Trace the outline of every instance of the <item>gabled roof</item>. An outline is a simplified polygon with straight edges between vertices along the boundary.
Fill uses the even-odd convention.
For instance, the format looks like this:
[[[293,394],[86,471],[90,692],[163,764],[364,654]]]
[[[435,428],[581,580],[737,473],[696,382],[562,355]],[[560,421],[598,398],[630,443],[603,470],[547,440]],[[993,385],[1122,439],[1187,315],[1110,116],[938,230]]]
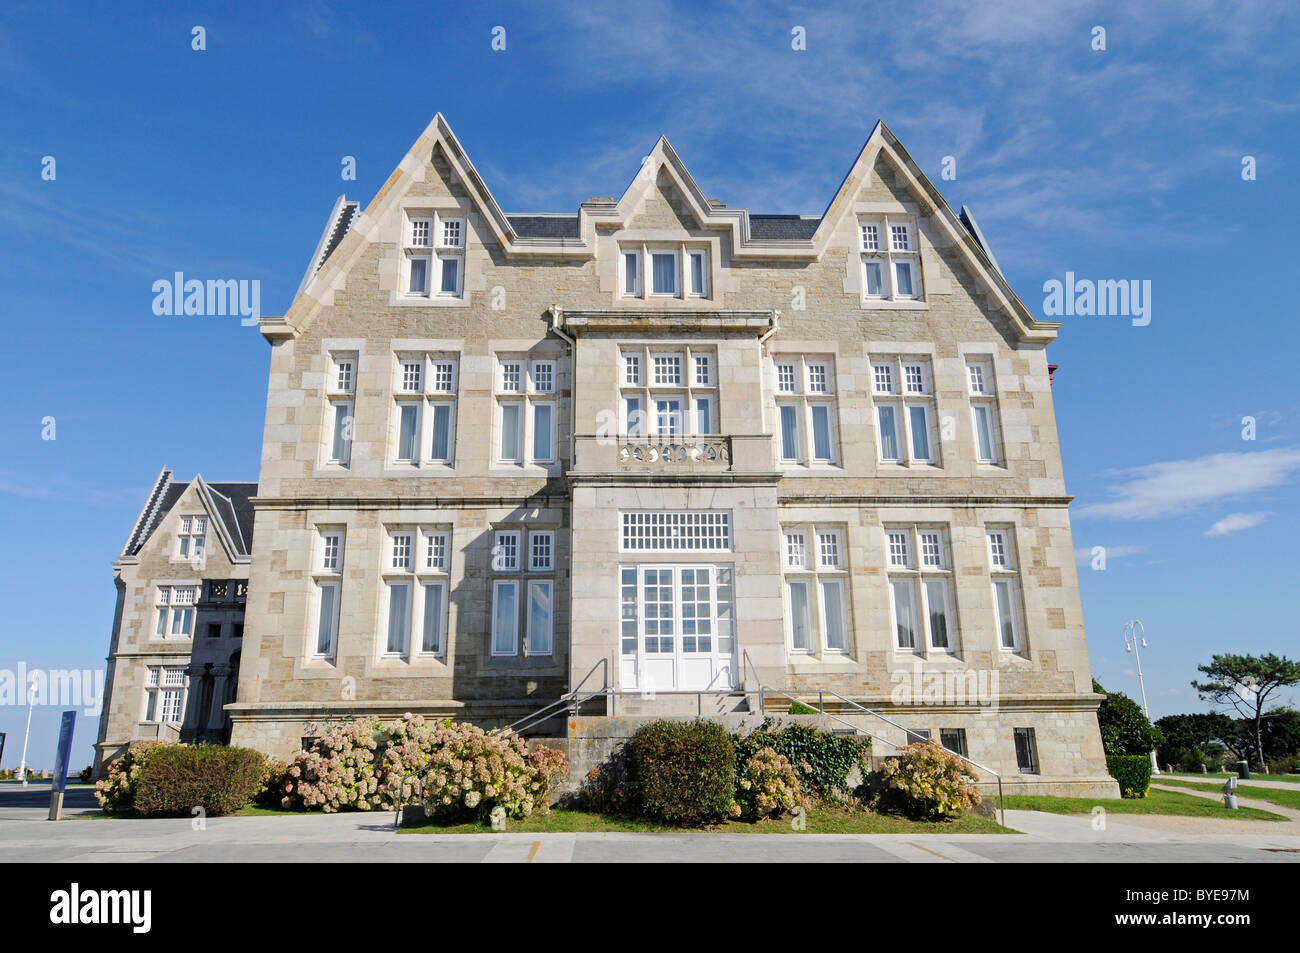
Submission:
[[[209,483],[198,474],[191,482],[175,481],[171,470],[164,466],[156,478],[118,557],[135,556],[168,514],[191,486],[195,486],[213,526],[236,559],[246,559],[251,553],[254,514],[251,499],[256,493],[257,484],[253,482],[231,482]]]
[[[440,112],[420,136],[364,211],[348,211],[345,197],[339,197],[308,274],[283,318],[262,318],[261,330],[268,339],[294,335],[330,297],[369,242],[379,240],[375,226],[393,212],[435,154],[443,159],[507,257],[588,260],[596,256],[596,227],[620,228],[636,213],[643,199],[665,175],[682,197],[686,212],[705,230],[730,231],[733,259],[755,261],[814,261],[825,253],[878,160],[888,165],[903,188],[940,229],[947,231],[952,247],[961,255],[993,305],[1008,314],[1024,340],[1046,343],[1054,338],[1060,323],[1039,321],[1010,288],[967,209],[960,218],[884,124],[878,121],[822,216],[753,214],[707,198],[667,139],[661,136],[619,199],[589,199],[581,204],[576,215],[504,214]]]

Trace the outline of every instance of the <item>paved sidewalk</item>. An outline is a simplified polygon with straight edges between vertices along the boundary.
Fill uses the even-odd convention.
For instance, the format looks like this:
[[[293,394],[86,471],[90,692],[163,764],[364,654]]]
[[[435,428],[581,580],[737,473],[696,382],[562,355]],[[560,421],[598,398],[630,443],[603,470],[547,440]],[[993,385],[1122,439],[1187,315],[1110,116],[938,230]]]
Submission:
[[[1300,783],[1268,780],[1268,776],[1256,776],[1246,781],[1238,781],[1238,788],[1253,786],[1294,791],[1300,792]],[[1163,773],[1152,778],[1153,782],[1157,783],[1163,779],[1200,783],[1213,783],[1222,786],[1227,779],[1204,775],[1188,775]]]
[[[115,819],[76,817],[55,824],[44,820],[49,788],[32,786],[25,792],[0,790],[0,859],[76,863],[233,862],[463,862],[478,863],[669,862],[815,863],[822,862],[919,863],[1096,862],[1300,862],[1300,824],[1221,820],[1211,833],[1198,824],[1195,832],[1159,823],[1192,819],[1108,814],[1099,828],[1095,817],[1008,810],[1007,825],[1023,833],[958,835],[921,833],[880,835],[782,834],[627,834],[623,833],[541,834],[514,833],[442,834],[395,833],[390,813],[345,813],[211,818],[197,827],[191,819]],[[71,814],[93,812],[83,789],[76,789]]]

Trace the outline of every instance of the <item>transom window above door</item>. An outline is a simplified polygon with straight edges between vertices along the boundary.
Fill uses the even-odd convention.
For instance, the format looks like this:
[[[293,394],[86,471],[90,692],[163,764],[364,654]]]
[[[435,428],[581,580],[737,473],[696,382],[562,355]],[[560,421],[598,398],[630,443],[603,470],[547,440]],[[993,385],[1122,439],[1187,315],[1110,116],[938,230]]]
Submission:
[[[622,433],[631,436],[673,437],[686,435],[707,436],[719,433],[717,385],[716,350],[710,347],[672,349],[646,345],[628,345],[621,349],[620,396],[621,410],[620,425]]]
[[[684,244],[637,243],[620,246],[619,279],[619,295],[624,298],[646,299],[661,298],[710,298],[710,278],[709,253],[707,248]]]

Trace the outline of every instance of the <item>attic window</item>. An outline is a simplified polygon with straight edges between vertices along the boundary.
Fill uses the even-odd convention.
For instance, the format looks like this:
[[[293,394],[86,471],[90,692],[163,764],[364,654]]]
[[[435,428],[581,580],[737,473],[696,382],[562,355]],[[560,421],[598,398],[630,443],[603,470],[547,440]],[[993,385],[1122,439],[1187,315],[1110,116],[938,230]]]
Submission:
[[[178,534],[178,556],[182,558],[189,558],[200,559],[204,557],[207,520],[204,516],[183,516],[180,522],[180,530]]]
[[[881,217],[860,221],[860,247],[862,274],[862,294],[865,299],[886,300],[921,300],[921,271],[917,245],[913,236],[913,226],[910,220],[899,220],[892,216]],[[888,235],[888,248],[884,247],[882,240],[883,235]]]
[[[401,284],[402,292],[406,297],[425,297],[458,298],[462,296],[465,246],[465,219],[459,216],[447,216],[440,213],[408,215],[403,252]]]

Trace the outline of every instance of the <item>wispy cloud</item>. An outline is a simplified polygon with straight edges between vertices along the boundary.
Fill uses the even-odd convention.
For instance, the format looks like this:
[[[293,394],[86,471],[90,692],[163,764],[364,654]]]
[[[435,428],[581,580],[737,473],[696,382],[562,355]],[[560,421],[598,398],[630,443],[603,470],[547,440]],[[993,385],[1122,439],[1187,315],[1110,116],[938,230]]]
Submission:
[[[1213,523],[1204,535],[1212,537],[1229,535],[1233,533],[1260,525],[1272,514],[1268,512],[1258,512],[1254,513],[1233,513]]]
[[[1084,505],[1075,512],[1077,517],[1102,517],[1120,520],[1143,520],[1185,513],[1209,502],[1240,497],[1259,490],[1284,484],[1300,466],[1300,448],[1280,448],[1266,451],[1218,453],[1193,459],[1166,461],[1118,471],[1123,481],[1106,488],[1111,500]]]

